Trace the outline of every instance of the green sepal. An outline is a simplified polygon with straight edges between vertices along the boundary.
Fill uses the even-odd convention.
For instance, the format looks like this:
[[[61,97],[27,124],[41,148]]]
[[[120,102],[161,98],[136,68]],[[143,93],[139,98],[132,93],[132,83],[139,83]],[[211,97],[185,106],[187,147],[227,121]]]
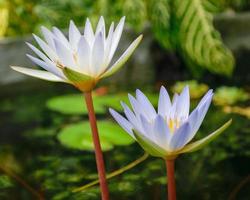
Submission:
[[[93,79],[93,78],[89,76],[76,71],[71,69],[67,67],[63,67],[65,68],[62,68],[62,70],[64,74],[68,79],[74,83],[77,82],[88,81],[92,79]]]
[[[146,137],[139,133],[134,130],[133,131],[134,135],[137,141],[142,148],[151,155],[156,157],[160,157],[165,158],[167,154],[167,153],[164,149],[160,147],[156,144],[150,140]]]
[[[80,90],[84,92],[86,92],[92,90],[95,86],[97,81],[92,77],[78,72],[67,67],[63,67],[62,70],[64,74],[68,79],[68,80],[72,82],[73,86],[74,85]]]
[[[177,153],[179,154],[184,153],[188,153],[196,151],[202,148],[218,137],[221,134],[229,127],[232,122],[232,119],[229,120],[229,121],[225,123],[225,124],[215,131],[206,137],[195,142],[191,143],[187,145],[182,149]]]

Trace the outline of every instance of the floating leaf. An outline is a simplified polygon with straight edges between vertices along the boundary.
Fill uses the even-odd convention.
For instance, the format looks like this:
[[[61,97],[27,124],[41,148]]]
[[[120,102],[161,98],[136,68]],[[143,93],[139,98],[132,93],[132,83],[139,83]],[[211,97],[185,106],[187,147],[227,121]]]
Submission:
[[[199,98],[204,94],[205,94],[206,91],[208,91],[208,86],[205,84],[201,83],[201,84],[199,83],[195,80],[187,80],[189,81],[176,82],[176,84],[172,87],[172,91],[176,93],[181,93],[181,92],[186,85],[189,85],[190,93],[191,98]]]
[[[66,114],[86,114],[88,113],[84,100],[83,96],[79,94],[72,94],[70,95],[66,95],[62,96],[54,97],[48,100],[46,104],[49,109]],[[106,113],[107,108],[111,107],[119,111],[123,110],[122,109],[120,102],[121,101],[128,103],[127,93],[119,93],[121,94],[111,95],[102,95],[104,96],[93,95],[93,99],[95,111],[98,114],[102,114]],[[153,105],[157,105],[158,98],[156,94],[150,93],[146,93],[146,94],[150,100],[153,104]]]
[[[231,105],[235,104],[239,102],[246,101],[248,98],[249,100],[249,94],[242,89],[241,88],[233,87],[228,87],[224,86],[217,89],[214,96],[214,100],[215,104],[220,105]]]
[[[86,122],[69,125],[62,129],[58,136],[59,141],[64,145],[68,147],[83,150],[90,150],[90,151],[94,150],[91,131],[89,124],[90,123],[86,121]],[[100,121],[98,124],[100,140],[103,151],[107,151],[112,149],[114,145],[128,145],[134,142],[135,141],[116,124],[110,121]]]

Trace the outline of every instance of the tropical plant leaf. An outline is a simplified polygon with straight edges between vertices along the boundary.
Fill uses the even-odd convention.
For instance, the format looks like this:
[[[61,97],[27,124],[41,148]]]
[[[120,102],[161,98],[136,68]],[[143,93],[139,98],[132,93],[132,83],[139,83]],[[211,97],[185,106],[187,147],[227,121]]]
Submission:
[[[122,4],[121,5],[123,9],[123,13],[127,18],[127,22],[137,31],[141,31],[144,26],[147,19],[147,12],[146,5],[144,0],[127,0],[125,1],[121,1]]]
[[[150,0],[149,3],[149,15],[151,22],[153,33],[155,37],[161,45],[167,49],[171,49],[173,45],[171,39],[172,31],[171,26],[171,22],[170,20],[171,16],[170,9],[169,0],[161,0],[153,1],[155,0]]]
[[[212,14],[205,9],[201,0],[188,0],[184,1],[180,0],[175,0],[174,3],[175,17],[178,22],[179,36],[179,45],[183,53],[186,58],[191,60],[195,64],[205,68],[214,73],[225,75],[231,75],[235,63],[234,58],[230,50],[226,48],[221,40],[219,33],[215,30],[212,22],[213,18]]]

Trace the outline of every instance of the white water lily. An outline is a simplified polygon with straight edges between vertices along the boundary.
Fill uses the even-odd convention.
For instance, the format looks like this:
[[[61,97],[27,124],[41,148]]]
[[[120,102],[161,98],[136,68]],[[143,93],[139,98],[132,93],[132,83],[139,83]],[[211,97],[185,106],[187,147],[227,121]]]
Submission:
[[[111,75],[123,66],[123,65],[128,59],[134,51],[142,39],[142,35],[136,38],[118,60],[111,64],[112,59],[116,51],[124,27],[125,17],[123,17],[115,28],[114,23],[112,23],[106,36],[106,33],[104,18],[101,16],[94,33],[93,28],[88,18],[85,24],[84,32],[82,35],[72,20],[71,22],[70,20],[68,40],[58,28],[54,27],[51,31],[44,27],[40,27],[44,37],[44,41],[39,36],[33,35],[38,45],[40,46],[41,50],[40,50],[28,42],[27,44],[35,53],[39,58],[34,57],[30,55],[26,55],[35,63],[47,71],[41,70],[12,66],[13,69],[24,74],[50,81],[63,82],[69,83],[74,85],[84,92],[92,90],[98,81],[103,78]]]
[[[189,114],[190,101],[188,85],[184,88],[181,94],[175,94],[171,103],[170,98],[165,88],[162,85],[160,92],[158,107],[158,111],[157,113],[148,99],[140,90],[136,90],[136,98],[129,94],[129,100],[132,107],[132,111],[125,103],[121,102],[126,118],[121,115],[112,109],[110,109],[110,113],[123,129],[135,139],[142,147],[146,151],[152,155],[166,159],[174,159],[178,154],[196,151],[213,140],[220,134],[230,125],[231,121],[229,121],[216,131],[204,138],[193,143],[189,143],[193,138],[197,132],[207,112],[211,102],[213,94],[212,90],[209,90],[194,110]]]

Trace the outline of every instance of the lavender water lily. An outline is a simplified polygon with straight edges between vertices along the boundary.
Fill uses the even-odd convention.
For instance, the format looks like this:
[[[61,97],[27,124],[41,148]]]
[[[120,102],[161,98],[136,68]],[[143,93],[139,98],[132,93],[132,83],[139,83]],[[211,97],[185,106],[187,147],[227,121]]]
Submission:
[[[213,95],[213,91],[209,90],[204,96],[194,110],[189,115],[190,105],[189,89],[187,85],[180,94],[175,94],[171,102],[168,92],[162,85],[160,92],[158,104],[158,111],[156,111],[148,99],[140,90],[136,90],[136,98],[129,94],[128,96],[132,109],[132,111],[125,103],[121,102],[121,104],[124,110],[125,117],[114,110],[110,108],[110,113],[123,129],[135,139],[145,151],[154,156],[163,158],[166,162],[168,179],[168,199],[172,200],[176,199],[176,194],[174,174],[174,161],[180,154],[192,152],[198,150],[213,140],[218,136],[231,124],[231,119],[221,127],[209,135],[202,139],[194,142],[189,143],[194,137],[201,125],[211,103]]]

